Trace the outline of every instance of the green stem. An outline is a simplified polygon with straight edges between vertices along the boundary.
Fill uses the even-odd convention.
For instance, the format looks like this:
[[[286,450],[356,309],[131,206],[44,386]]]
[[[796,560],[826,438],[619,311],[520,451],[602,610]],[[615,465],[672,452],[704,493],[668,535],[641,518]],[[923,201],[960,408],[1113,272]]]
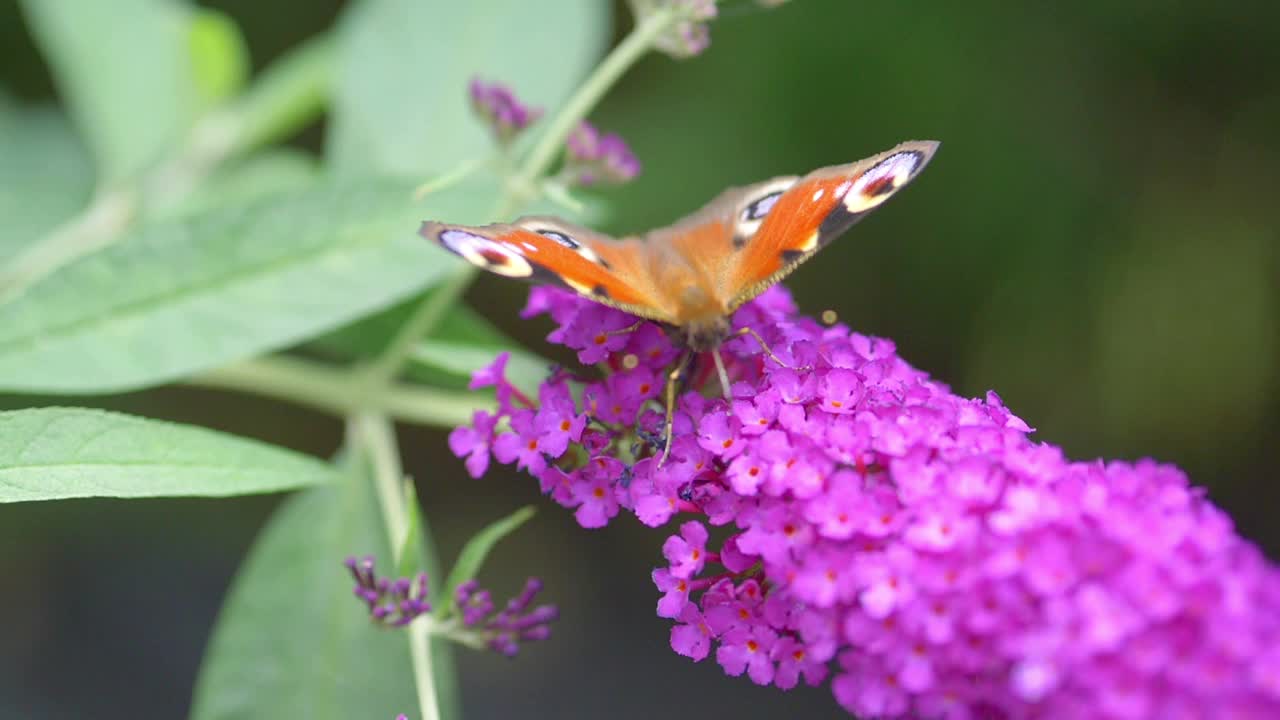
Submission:
[[[355,435],[369,454],[383,518],[390,546],[393,550],[395,566],[399,564],[401,549],[406,546],[405,537],[409,528],[409,518],[401,485],[404,475],[392,422],[383,413],[357,413],[351,420]],[[428,622],[416,621],[409,625],[408,632],[412,670],[423,720],[439,720],[440,714],[429,648],[430,628]]]
[[[219,368],[187,380],[188,385],[238,391],[277,399],[340,416],[361,412],[383,412],[403,422],[441,428],[452,428],[468,422],[475,410],[488,406],[492,402],[480,394],[442,390],[407,384],[389,384],[376,390],[366,391],[352,381],[350,371],[332,368],[315,362],[283,356],[267,356]]]
[[[424,297],[408,320],[403,323],[394,337],[382,353],[361,370],[363,383],[372,388],[379,387],[395,379],[404,363],[411,354],[416,343],[431,332],[470,284],[476,273],[475,269],[468,265],[443,284],[436,287]]]
[[[643,17],[631,32],[608,55],[553,118],[524,163],[515,183],[516,188],[527,188],[548,172],[568,136],[577,125],[595,106],[626,71],[651,48],[657,38],[671,29],[679,19],[678,11],[667,4]]]
[[[39,280],[72,261],[104,247],[134,221],[140,202],[139,194],[134,189],[118,188],[99,193],[85,210],[56,228],[48,235],[16,256],[0,273],[0,303],[13,299]]]

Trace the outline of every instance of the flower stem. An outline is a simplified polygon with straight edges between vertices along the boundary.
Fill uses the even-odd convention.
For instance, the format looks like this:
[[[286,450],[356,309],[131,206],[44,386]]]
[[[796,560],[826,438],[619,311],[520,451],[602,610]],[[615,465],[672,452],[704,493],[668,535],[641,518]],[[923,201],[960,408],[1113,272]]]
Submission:
[[[607,56],[552,119],[547,128],[526,158],[514,184],[516,188],[531,187],[536,180],[547,173],[568,136],[582,119],[587,115],[626,71],[651,48],[656,39],[671,28],[679,19],[678,11],[668,6],[663,6],[644,16],[627,36]]]
[[[360,371],[363,375],[362,380],[367,387],[378,388],[394,380],[411,354],[416,343],[434,329],[475,277],[476,271],[472,266],[467,265],[442,284],[436,287],[424,297],[408,320],[404,322],[384,351]]]
[[[385,414],[362,412],[351,417],[352,434],[368,453],[373,472],[381,511],[395,565],[399,566],[401,550],[407,545],[406,538],[410,524],[402,487],[404,476],[393,424]],[[430,627],[421,618],[408,625],[408,637],[412,670],[423,720],[439,720],[440,714],[429,645]]]
[[[303,359],[281,356],[266,356],[220,368],[187,380],[187,384],[202,387],[232,390],[283,400],[336,415],[348,415],[365,411],[385,413],[400,421],[440,428],[451,428],[468,421],[475,410],[492,403],[483,394],[443,390],[402,383],[392,383],[367,392],[351,381],[350,372]]]

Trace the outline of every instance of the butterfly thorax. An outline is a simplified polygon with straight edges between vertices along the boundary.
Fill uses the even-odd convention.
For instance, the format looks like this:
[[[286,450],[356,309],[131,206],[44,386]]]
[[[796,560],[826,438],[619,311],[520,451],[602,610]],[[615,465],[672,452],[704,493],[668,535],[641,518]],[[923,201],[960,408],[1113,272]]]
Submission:
[[[677,327],[671,327],[669,331],[674,341],[694,352],[706,352],[717,348],[731,335],[731,328],[728,318],[723,316],[718,316],[710,319],[690,323]]]

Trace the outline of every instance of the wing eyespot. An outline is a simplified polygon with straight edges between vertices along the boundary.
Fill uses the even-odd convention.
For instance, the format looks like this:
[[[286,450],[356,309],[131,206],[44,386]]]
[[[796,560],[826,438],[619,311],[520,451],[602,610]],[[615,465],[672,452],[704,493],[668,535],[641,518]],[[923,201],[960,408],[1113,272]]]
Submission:
[[[437,234],[437,239],[442,246],[472,264],[485,270],[509,277],[528,278],[534,274],[534,268],[524,256],[520,249],[509,244],[459,229],[446,229]]]
[[[844,206],[850,213],[860,213],[868,211],[878,205],[899,189],[906,185],[920,168],[924,160],[923,154],[917,151],[903,151],[890,156],[870,168],[855,180],[852,186],[844,197]]]

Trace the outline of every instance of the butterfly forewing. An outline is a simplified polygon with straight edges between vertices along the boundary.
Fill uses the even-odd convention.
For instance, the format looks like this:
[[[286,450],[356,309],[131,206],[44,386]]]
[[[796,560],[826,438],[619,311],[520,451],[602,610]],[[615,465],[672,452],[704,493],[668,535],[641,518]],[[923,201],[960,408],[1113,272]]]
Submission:
[[[798,180],[774,201],[752,237],[744,243],[741,252],[735,253],[724,277],[725,284],[734,293],[728,308],[732,310],[766,290],[909,183],[926,165],[939,144],[931,141],[904,142],[890,150],[851,164],[820,169]]]
[[[668,322],[672,319],[660,293],[655,290],[646,270],[645,248],[635,239],[619,240],[553,218],[525,217],[512,224],[497,224],[479,227],[459,226],[425,222],[419,233],[480,268],[500,275],[537,283],[561,285],[591,299],[642,317]]]

